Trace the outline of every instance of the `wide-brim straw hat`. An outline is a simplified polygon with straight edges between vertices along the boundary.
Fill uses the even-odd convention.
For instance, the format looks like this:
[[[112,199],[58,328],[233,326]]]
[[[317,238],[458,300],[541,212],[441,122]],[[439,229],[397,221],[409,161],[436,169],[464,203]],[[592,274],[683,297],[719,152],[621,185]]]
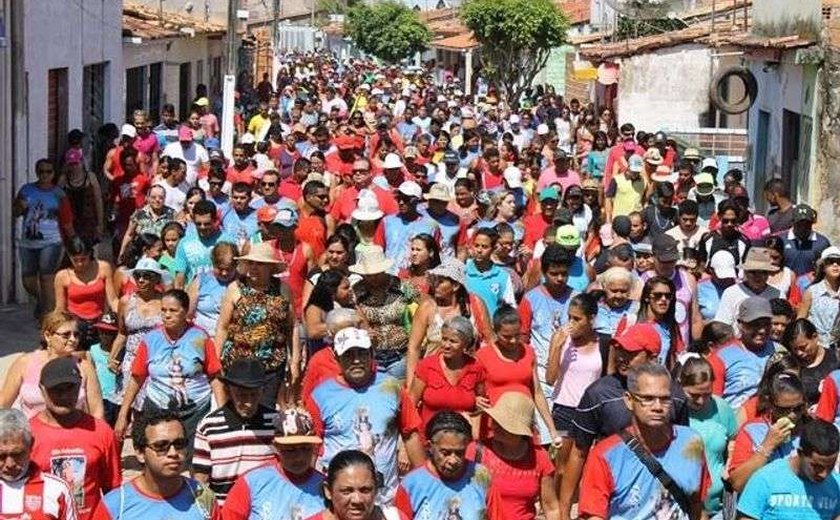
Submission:
[[[361,275],[373,275],[387,272],[393,265],[393,260],[386,257],[381,247],[375,246],[363,253],[356,263],[349,267],[350,272]]]
[[[253,262],[271,264],[278,264],[283,263],[275,255],[273,246],[269,243],[264,242],[252,245],[248,254],[236,257],[236,260],[245,260]]]
[[[494,406],[484,411],[503,429],[511,434],[530,437],[533,433],[534,414],[535,406],[533,400],[528,396],[519,392],[512,391],[502,394]]]

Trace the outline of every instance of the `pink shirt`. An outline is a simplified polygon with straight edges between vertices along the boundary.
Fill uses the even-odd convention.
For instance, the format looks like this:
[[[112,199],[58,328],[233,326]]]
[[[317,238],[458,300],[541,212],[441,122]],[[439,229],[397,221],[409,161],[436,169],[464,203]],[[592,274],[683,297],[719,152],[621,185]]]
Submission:
[[[200,119],[200,123],[205,136],[205,138],[214,138],[220,132],[218,120],[214,114],[209,113],[204,115]]]
[[[145,136],[138,134],[134,141],[133,146],[137,151],[150,157],[156,152],[160,152],[160,145],[157,137],[154,132],[150,132]]]
[[[576,172],[570,169],[566,171],[564,175],[558,175],[556,172],[555,167],[552,166],[542,171],[538,181],[538,190],[541,190],[554,184],[561,184],[564,193],[570,185],[581,185],[581,180],[580,175]]]
[[[752,214],[739,228],[740,230],[749,240],[755,240],[769,236],[771,231],[769,222],[764,216]]]

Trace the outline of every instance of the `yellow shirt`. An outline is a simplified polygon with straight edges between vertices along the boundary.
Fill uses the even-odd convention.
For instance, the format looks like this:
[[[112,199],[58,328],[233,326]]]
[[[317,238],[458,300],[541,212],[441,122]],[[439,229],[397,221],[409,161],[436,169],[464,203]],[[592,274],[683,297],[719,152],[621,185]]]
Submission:
[[[270,124],[270,120],[268,117],[264,117],[258,113],[251,118],[249,122],[247,131],[256,137],[259,137],[264,126]]]

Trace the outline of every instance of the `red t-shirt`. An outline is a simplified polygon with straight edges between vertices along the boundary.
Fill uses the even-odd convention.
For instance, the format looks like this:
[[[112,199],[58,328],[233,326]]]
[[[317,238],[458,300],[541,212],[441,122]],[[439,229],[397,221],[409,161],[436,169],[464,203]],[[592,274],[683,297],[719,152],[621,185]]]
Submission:
[[[527,215],[523,220],[525,231],[523,241],[524,245],[533,248],[536,243],[543,238],[546,230],[552,224],[551,221],[546,221],[541,213],[531,215]]]
[[[355,187],[349,187],[341,192],[331,210],[331,214],[337,222],[345,222],[350,221],[352,212],[356,209],[359,190]],[[387,215],[398,213],[398,206],[396,200],[392,194],[375,185],[371,185],[368,189],[372,190],[378,201],[380,209]]]
[[[72,495],[66,483],[60,479],[48,473],[43,472],[33,463],[22,480],[22,485],[0,480],[0,520],[74,520],[78,518]]]
[[[536,516],[536,501],[541,497],[541,485],[543,477],[554,477],[555,468],[546,450],[538,446],[531,447],[527,457],[517,461],[510,461],[503,459],[494,453],[488,446],[484,446],[482,451],[481,464],[487,468],[491,475],[492,487],[498,491],[504,520],[534,520]],[[467,449],[466,457],[471,460],[475,460],[476,446],[473,442]]]
[[[337,151],[325,155],[325,171],[336,174],[341,177],[347,177],[352,175],[353,164],[354,160],[347,162],[343,162]]]
[[[116,222],[126,228],[129,221],[135,210],[142,208],[145,204],[146,199],[146,195],[151,185],[149,178],[145,175],[141,173],[137,173],[131,178],[122,175],[114,179],[111,184],[111,196],[116,209]]]
[[[323,254],[326,249],[327,230],[324,217],[316,215],[306,215],[300,211],[298,226],[295,231],[295,236],[299,241],[307,243],[312,249],[314,258],[317,260]]]
[[[534,380],[535,354],[533,348],[529,345],[525,345],[523,354],[516,362],[501,358],[494,347],[489,345],[481,348],[477,351],[476,358],[484,370],[485,376],[485,392],[493,405],[503,393],[510,391],[518,391],[533,398],[534,394],[533,384]]]
[[[282,196],[297,202],[302,198],[302,185],[291,177],[281,181],[277,192]]]
[[[69,428],[65,428],[48,424],[35,415],[30,421],[34,442],[31,457],[33,462],[43,471],[48,472],[61,478],[67,483],[75,500],[80,520],[88,519],[104,494],[119,486],[122,480],[119,452],[114,431],[102,420],[84,414],[77,424]]]
[[[303,377],[301,392],[301,396],[309,396],[316,387],[325,380],[338,376],[342,372],[332,348],[327,347],[320,350],[311,357],[306,366]]]
[[[420,407],[422,426],[421,432],[425,432],[425,427],[429,420],[438,412],[444,410],[449,410],[457,412],[472,412],[475,408],[476,396],[483,390],[484,382],[484,373],[481,367],[473,358],[469,358],[455,384],[450,383],[445,376],[441,367],[442,359],[442,354],[438,353],[420,361],[416,369],[416,377],[425,384]]]
[[[232,185],[241,182],[245,183],[253,186],[255,179],[253,175],[254,168],[249,164],[242,170],[238,170],[232,165],[226,170],[226,180]]]

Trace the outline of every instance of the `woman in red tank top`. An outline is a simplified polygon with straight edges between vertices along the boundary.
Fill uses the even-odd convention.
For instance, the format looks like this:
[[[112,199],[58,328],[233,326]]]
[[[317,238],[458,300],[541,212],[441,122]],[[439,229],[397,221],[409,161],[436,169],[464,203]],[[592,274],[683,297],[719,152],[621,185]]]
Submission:
[[[117,309],[118,298],[114,289],[112,268],[108,262],[98,260],[94,257],[93,250],[78,237],[73,237],[66,248],[71,265],[57,273],[55,280],[56,310],[67,312],[79,319],[80,339],[80,348],[86,350],[98,339],[91,326],[107,311]]]

